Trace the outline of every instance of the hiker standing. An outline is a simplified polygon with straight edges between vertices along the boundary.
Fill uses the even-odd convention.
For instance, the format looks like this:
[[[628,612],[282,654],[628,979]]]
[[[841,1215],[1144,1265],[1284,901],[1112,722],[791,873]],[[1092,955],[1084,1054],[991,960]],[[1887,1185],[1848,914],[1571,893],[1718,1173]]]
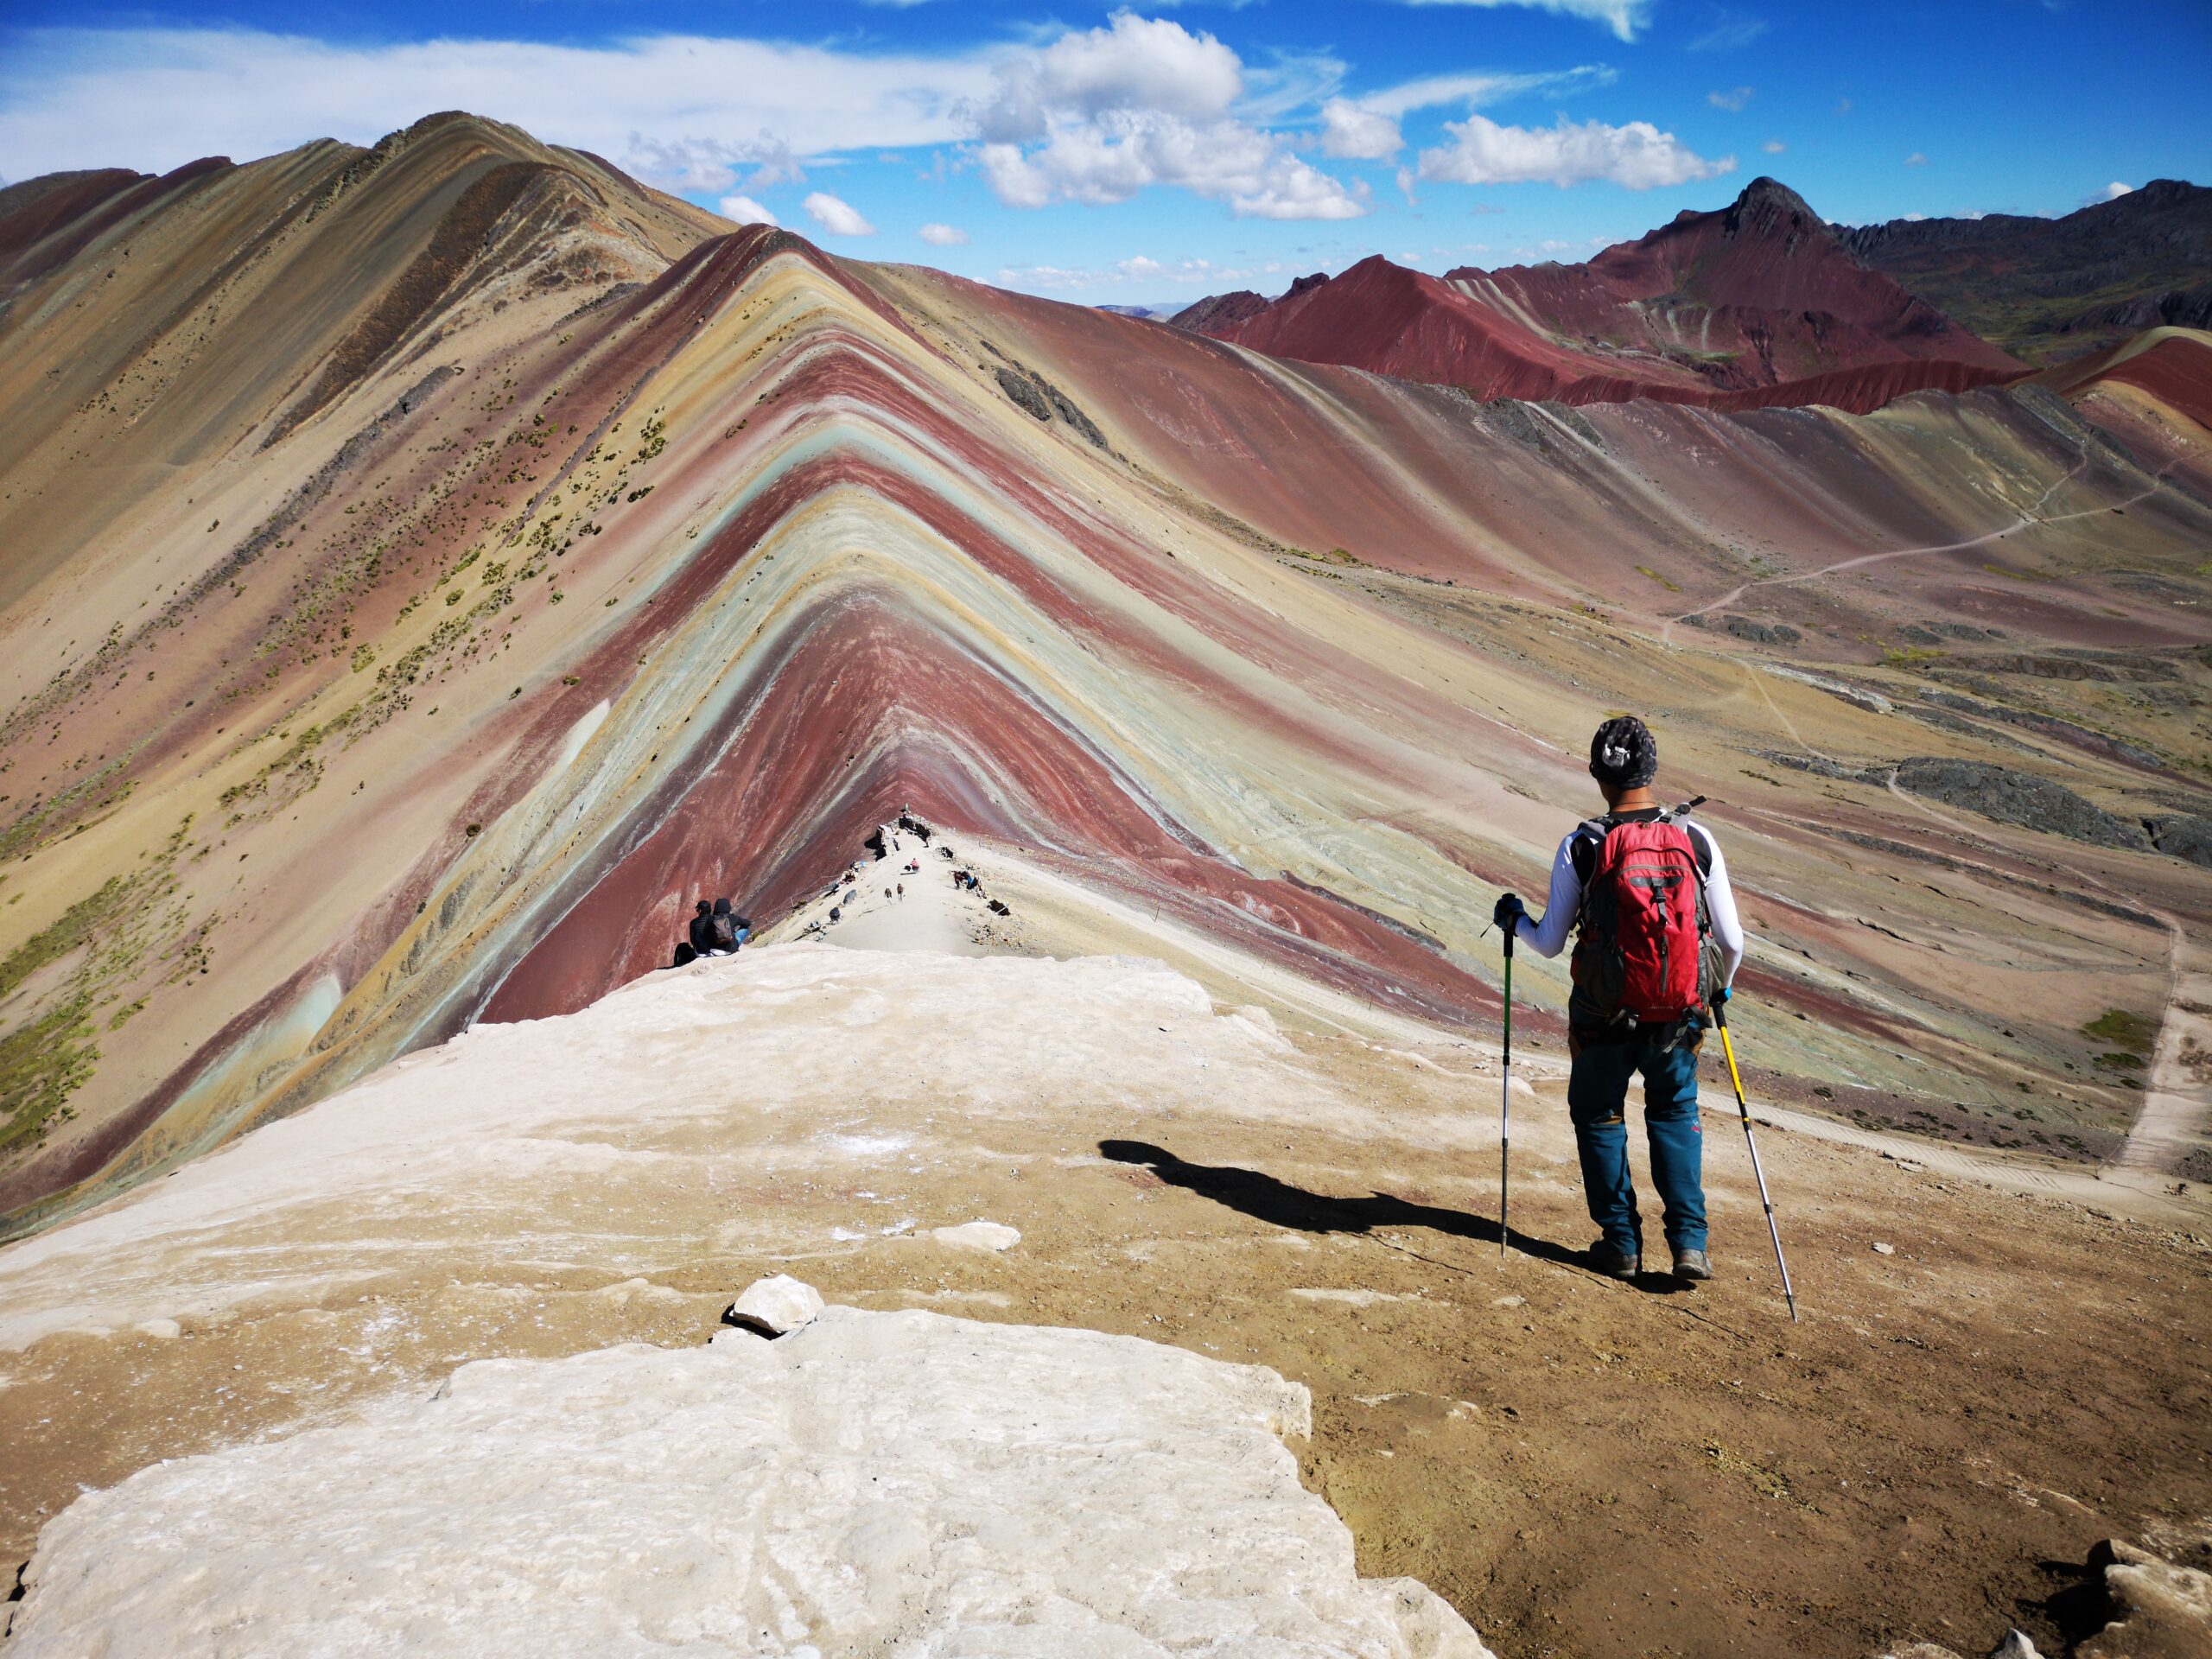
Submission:
[[[1590,1215],[1602,1232],[1589,1253],[1598,1271],[1628,1280],[1641,1269],[1642,1228],[1627,1158],[1626,1093],[1632,1075],[1642,1072],[1650,1160],[1676,1278],[1710,1279],[1695,1073],[1708,1007],[1726,999],[1745,944],[1722,855],[1709,831],[1684,817],[1688,808],[1662,809],[1650,791],[1659,765],[1655,739],[1641,720],[1626,715],[1601,724],[1591,741],[1589,771],[1605,801],[1605,814],[1579,824],[1558,846],[1543,918],[1533,921],[1515,893],[1499,899],[1493,918],[1547,958],[1555,957],[1575,929],[1567,1029],[1572,1065],[1567,1096]]]

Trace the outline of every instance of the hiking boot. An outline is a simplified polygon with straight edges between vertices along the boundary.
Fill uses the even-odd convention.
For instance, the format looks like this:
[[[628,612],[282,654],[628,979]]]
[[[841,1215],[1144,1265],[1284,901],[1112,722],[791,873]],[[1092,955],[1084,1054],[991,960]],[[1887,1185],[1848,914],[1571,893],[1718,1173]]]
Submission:
[[[1633,1280],[1640,1271],[1640,1255],[1633,1249],[1624,1250],[1601,1237],[1590,1247],[1588,1254],[1592,1267],[1599,1274],[1622,1280]]]
[[[1707,1251],[1703,1249],[1679,1248],[1673,1251],[1673,1276],[1680,1280],[1700,1281],[1710,1281],[1713,1275]]]

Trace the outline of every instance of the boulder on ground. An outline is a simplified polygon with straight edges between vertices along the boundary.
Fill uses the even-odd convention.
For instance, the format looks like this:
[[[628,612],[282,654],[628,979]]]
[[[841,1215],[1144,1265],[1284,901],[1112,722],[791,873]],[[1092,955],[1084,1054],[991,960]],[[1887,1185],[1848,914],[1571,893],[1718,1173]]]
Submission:
[[[1885,1650],[1879,1659],[1966,1659],[1963,1656],[1952,1648],[1930,1642],[1918,1641],[1904,1647]],[[1987,1656],[1986,1659],[2044,1659],[2033,1642],[2023,1632],[2016,1629],[2010,1631]]]
[[[812,1322],[824,1311],[824,1300],[815,1288],[787,1274],[779,1274],[757,1281],[742,1293],[723,1315],[724,1322],[775,1338]]]
[[[397,1653],[505,1659],[518,1654],[772,1656],[962,1652],[1016,1659],[1291,1655],[1313,1659],[1492,1659],[1459,1614],[1414,1580],[1361,1580],[1350,1532],[1322,1497],[1305,1489],[1283,1436],[1310,1434],[1311,1397],[1277,1373],[1129,1338],[836,1306],[785,1339],[670,1351],[634,1344],[555,1361],[495,1359],[464,1365],[433,1395],[388,1400],[342,1423],[150,1466],[111,1490],[85,1495],[45,1528],[26,1573],[9,1659],[112,1653],[156,1659]]]
[[[2075,1648],[2076,1659],[2202,1659],[2212,1651],[2212,1573],[2177,1564],[2117,1539],[2100,1543],[2090,1554],[2089,1565],[2101,1568],[2112,1616],[2105,1629]]]
[[[939,1243],[956,1248],[1001,1253],[1020,1243],[1021,1236],[1018,1230],[1005,1224],[978,1219],[963,1224],[933,1230],[931,1236]]]

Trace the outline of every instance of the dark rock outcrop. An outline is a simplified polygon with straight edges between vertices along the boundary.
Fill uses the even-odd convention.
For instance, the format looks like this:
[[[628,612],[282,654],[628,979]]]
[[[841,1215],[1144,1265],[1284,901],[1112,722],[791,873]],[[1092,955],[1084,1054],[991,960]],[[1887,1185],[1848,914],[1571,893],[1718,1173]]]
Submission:
[[[1058,387],[1027,367],[999,367],[993,372],[999,386],[1013,402],[1041,422],[1049,423],[1056,416],[1097,448],[1109,448],[1105,435],[1088,415]]]
[[[1770,645],[1787,645],[1797,644],[1802,638],[1801,631],[1787,624],[1766,624],[1742,615],[1731,613],[1724,617],[1721,625],[1724,631],[1731,635],[1751,643]]]
[[[1020,407],[1039,421],[1049,423],[1052,416],[1052,410],[1039,388],[1027,378],[1008,368],[1000,367],[994,371],[995,378],[1003,392]]]
[[[2145,820],[2145,827],[2152,843],[2159,852],[2208,868],[2212,868],[2212,817],[2182,813]]]
[[[1893,769],[1898,786],[1926,798],[1965,809],[1992,819],[2101,846],[2149,849],[2151,839],[2141,827],[2108,814],[2063,785],[2036,775],[1985,763],[1937,758],[1904,760]],[[1863,774],[1867,781],[1881,781],[1891,769],[1879,768]]]

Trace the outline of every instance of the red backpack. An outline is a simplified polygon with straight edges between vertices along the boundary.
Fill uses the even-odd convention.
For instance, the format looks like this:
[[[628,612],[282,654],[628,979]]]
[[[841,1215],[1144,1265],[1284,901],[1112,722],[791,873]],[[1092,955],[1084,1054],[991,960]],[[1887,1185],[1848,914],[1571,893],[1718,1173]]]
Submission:
[[[1717,950],[1711,948],[1705,872],[1688,832],[1669,812],[1652,820],[1618,822],[1594,820],[1582,827],[1599,840],[1580,909],[1580,931],[1572,962],[1575,1001],[1601,1022],[1669,1023],[1704,1008],[1717,976]]]

